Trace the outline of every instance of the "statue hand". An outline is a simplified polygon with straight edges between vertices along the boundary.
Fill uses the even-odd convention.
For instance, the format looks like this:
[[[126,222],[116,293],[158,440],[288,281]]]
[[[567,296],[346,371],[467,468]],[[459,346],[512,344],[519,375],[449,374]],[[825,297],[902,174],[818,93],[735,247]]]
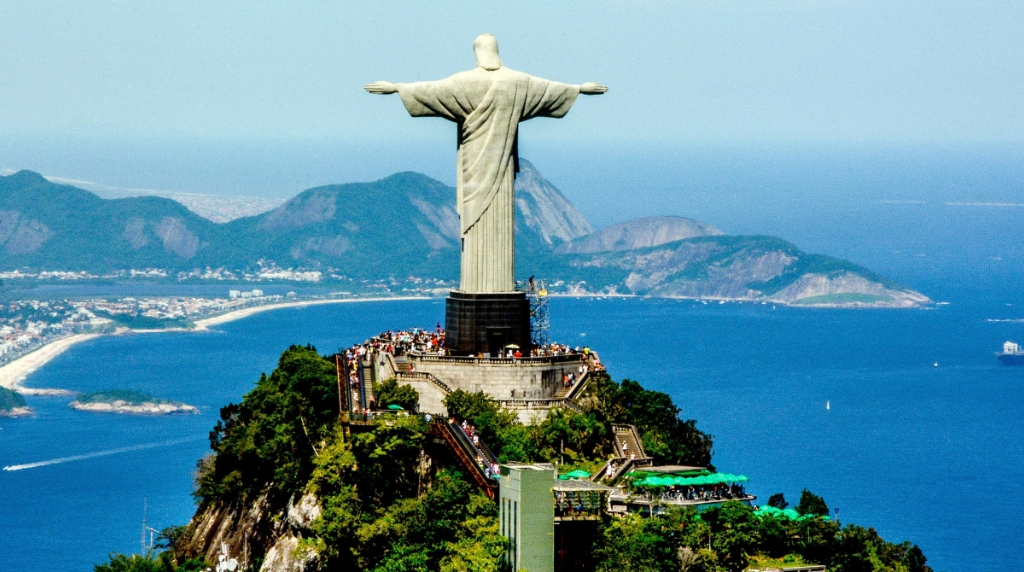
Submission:
[[[375,94],[390,94],[395,93],[399,90],[397,84],[383,81],[378,81],[365,86],[366,91]]]
[[[586,82],[580,86],[580,93],[587,95],[597,95],[602,94],[608,91],[608,87],[592,82]]]

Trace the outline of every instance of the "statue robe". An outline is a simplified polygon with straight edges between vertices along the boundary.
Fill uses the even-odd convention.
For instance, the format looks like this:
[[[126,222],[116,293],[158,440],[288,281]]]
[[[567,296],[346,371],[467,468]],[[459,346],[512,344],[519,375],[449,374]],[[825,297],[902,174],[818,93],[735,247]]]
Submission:
[[[517,134],[519,122],[536,117],[562,117],[571,109],[581,87],[542,79],[503,67],[492,71],[479,68],[455,74],[443,80],[398,84],[398,91],[407,110],[413,117],[442,117],[458,124],[457,205],[461,223],[461,273],[460,290],[467,292],[514,292],[514,181],[518,166]]]

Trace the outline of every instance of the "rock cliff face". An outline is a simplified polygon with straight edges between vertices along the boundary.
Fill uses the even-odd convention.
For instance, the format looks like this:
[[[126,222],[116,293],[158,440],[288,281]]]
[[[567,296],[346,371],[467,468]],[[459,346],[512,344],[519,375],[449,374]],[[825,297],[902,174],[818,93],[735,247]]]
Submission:
[[[77,410],[104,413],[112,413],[136,415],[162,415],[185,414],[199,414],[198,408],[183,403],[169,402],[157,402],[153,401],[138,403],[133,403],[122,400],[116,400],[109,402],[101,402],[83,403],[76,400],[69,404],[69,407]]]
[[[182,560],[202,555],[208,562],[216,563],[224,551],[229,559],[234,559],[243,565],[261,563],[257,570],[264,572],[303,572],[317,569],[315,553],[301,550],[299,541],[310,536],[310,527],[320,513],[318,500],[308,493],[296,502],[290,502],[283,511],[273,509],[266,496],[262,496],[246,507],[234,508],[218,503],[205,508],[194,516],[183,538],[175,547],[175,556]]]
[[[520,171],[517,175],[515,185],[517,214],[522,217],[524,226],[532,231],[544,244],[553,247],[593,232],[593,228],[563,195],[559,190],[542,176],[533,165],[524,159],[520,159]]]
[[[559,246],[555,251],[559,253],[576,254],[630,250],[655,246],[690,238],[721,235],[721,231],[714,227],[691,219],[679,217],[662,216],[642,218],[614,225]]]

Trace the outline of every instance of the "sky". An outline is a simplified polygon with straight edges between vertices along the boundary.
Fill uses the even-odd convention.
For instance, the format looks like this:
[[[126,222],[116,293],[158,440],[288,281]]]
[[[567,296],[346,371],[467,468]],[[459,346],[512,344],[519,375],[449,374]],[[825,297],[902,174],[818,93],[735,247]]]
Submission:
[[[6,0],[0,4],[0,136],[57,135],[140,137],[319,138],[350,140],[405,138],[433,139],[452,131],[442,120],[411,122],[397,100],[371,97],[360,88],[373,80],[408,81],[439,78],[473,66],[471,42],[481,31],[496,34],[507,66],[536,75],[572,83],[595,80],[611,87],[607,95],[580,102],[567,119],[525,125],[524,134],[544,140],[693,142],[948,141],[1021,142],[1024,138],[1024,2],[1000,0],[633,0],[574,2],[425,2],[117,1]]]
[[[235,1],[4,0],[0,5],[0,170],[32,169],[45,175],[125,188],[222,195],[289,197],[317,185],[373,180],[410,169],[454,185],[455,126],[441,119],[410,118],[396,96],[372,96],[362,89],[369,82],[437,79],[473,67],[472,41],[482,31],[496,34],[505,66],[568,83],[595,81],[610,86],[607,95],[580,98],[565,119],[536,119],[520,126],[520,151],[598,228],[636,217],[667,214],[697,218],[731,233],[778,235],[810,251],[843,256],[881,270],[897,271],[929,252],[996,261],[1004,252],[988,252],[992,243],[1015,252],[1024,203],[1024,2],[1000,0],[631,0],[479,2]],[[948,247],[957,240],[974,241],[969,255]],[[965,227],[957,226],[967,212],[988,214]],[[912,252],[913,259],[893,262],[892,252]],[[1002,207],[965,206],[961,203],[1006,204]],[[922,204],[929,214],[903,212]],[[996,219],[1001,233],[986,233]]]

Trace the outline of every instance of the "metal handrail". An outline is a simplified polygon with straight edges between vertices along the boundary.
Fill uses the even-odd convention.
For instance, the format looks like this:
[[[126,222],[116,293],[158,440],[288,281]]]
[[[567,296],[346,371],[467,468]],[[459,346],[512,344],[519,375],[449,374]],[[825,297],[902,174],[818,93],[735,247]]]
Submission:
[[[429,372],[396,372],[396,377],[400,378],[415,378],[426,379],[442,390],[447,394],[453,391],[447,384]]]
[[[438,362],[486,364],[490,363],[503,365],[518,363],[531,364],[546,364],[565,363],[583,360],[585,356],[581,353],[577,354],[569,354],[554,356],[523,356],[519,358],[483,358],[472,356],[441,356],[415,352],[407,352],[406,357],[425,362]]]

